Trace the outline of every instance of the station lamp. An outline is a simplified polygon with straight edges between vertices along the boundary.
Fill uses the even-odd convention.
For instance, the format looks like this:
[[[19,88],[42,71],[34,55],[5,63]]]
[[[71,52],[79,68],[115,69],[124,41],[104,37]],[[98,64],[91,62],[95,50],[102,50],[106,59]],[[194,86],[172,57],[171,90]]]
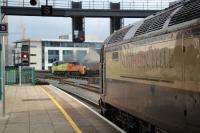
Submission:
[[[30,0],[30,4],[33,6],[35,6],[37,4],[37,0]]]

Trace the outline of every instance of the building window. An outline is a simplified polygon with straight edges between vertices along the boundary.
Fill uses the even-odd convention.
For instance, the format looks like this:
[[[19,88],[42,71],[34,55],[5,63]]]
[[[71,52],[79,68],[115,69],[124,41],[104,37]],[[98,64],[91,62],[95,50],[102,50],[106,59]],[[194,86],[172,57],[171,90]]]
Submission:
[[[44,41],[43,44],[44,47],[50,47],[50,42],[46,41]]]
[[[61,42],[61,47],[74,47],[74,43],[68,42]]]
[[[89,47],[89,44],[87,43],[74,43],[74,47],[85,47],[83,48]]]
[[[45,46],[46,47],[60,47],[60,42],[50,41],[43,41],[43,43]]]
[[[60,42],[51,42],[50,45],[50,47],[60,47]]]
[[[77,61],[81,61],[87,53],[87,51],[85,50],[77,50],[77,54],[76,58],[77,56]]]
[[[63,50],[63,61],[73,61],[73,56],[74,58],[73,54],[73,50]]]
[[[45,53],[44,55],[45,42],[42,42],[42,52],[41,56],[42,60],[42,70],[46,69],[45,68]]]
[[[59,59],[59,50],[48,50],[48,61],[49,63],[53,63],[54,61],[58,61]]]
[[[22,45],[22,46],[21,50],[24,51],[29,51],[29,46],[27,45]]]
[[[30,48],[37,48],[37,46],[33,45],[31,45]]]
[[[30,54],[30,56],[36,56],[36,54]]]
[[[38,64],[36,63],[30,63],[30,64],[34,65],[32,64]]]

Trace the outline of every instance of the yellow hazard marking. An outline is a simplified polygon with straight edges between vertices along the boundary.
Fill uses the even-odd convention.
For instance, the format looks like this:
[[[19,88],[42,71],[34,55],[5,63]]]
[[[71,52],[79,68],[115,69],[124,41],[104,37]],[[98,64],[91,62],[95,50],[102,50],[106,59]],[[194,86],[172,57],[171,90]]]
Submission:
[[[82,133],[82,132],[76,124],[72,119],[70,116],[59,103],[53,96],[46,91],[43,87],[39,86],[38,86],[40,90],[44,92],[51,100],[61,112],[62,112],[66,119],[70,124],[72,126],[76,133]]]

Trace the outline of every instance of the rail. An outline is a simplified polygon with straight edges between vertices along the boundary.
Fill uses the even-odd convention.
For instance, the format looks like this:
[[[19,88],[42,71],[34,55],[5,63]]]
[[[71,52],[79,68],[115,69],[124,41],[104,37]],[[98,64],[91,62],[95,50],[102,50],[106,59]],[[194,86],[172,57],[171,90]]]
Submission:
[[[84,84],[71,81],[63,80],[61,78],[60,83],[62,84],[66,84],[77,87],[91,91],[96,93],[100,93],[100,88],[92,85]]]
[[[100,93],[100,87],[96,85],[90,84],[81,83],[74,81],[66,80],[65,78],[57,76],[47,75],[44,77],[37,77],[38,79],[42,78],[47,79],[51,79],[59,81],[60,84],[66,84],[77,87],[88,90],[93,92]],[[81,77],[83,78],[78,78],[81,79],[86,80],[87,78],[85,77]],[[92,78],[91,76],[90,79]]]
[[[170,2],[174,2],[176,0],[142,0],[144,1],[136,0],[120,0],[120,10],[160,10],[165,8],[168,7]],[[112,2],[113,1],[106,0],[102,1],[98,0],[83,0],[82,3],[82,9],[110,9],[110,2]],[[37,5],[35,6],[31,6],[30,4],[30,0],[5,0],[1,1],[1,3],[2,6],[6,6],[25,7],[41,7],[41,5],[46,5],[46,0],[37,0]],[[54,9],[55,8],[62,8],[71,9],[71,6],[72,0],[48,0],[48,5],[52,5]]]

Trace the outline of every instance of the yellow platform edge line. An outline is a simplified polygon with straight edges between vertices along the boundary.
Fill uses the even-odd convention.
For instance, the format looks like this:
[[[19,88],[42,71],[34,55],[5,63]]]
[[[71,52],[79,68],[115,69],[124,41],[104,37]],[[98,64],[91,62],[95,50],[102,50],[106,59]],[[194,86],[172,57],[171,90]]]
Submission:
[[[37,86],[40,90],[46,94],[56,106],[63,114],[68,122],[69,122],[71,126],[72,126],[76,133],[82,133],[82,132],[76,124],[72,119],[70,116],[59,103],[53,96],[46,91],[43,87],[39,86]]]

